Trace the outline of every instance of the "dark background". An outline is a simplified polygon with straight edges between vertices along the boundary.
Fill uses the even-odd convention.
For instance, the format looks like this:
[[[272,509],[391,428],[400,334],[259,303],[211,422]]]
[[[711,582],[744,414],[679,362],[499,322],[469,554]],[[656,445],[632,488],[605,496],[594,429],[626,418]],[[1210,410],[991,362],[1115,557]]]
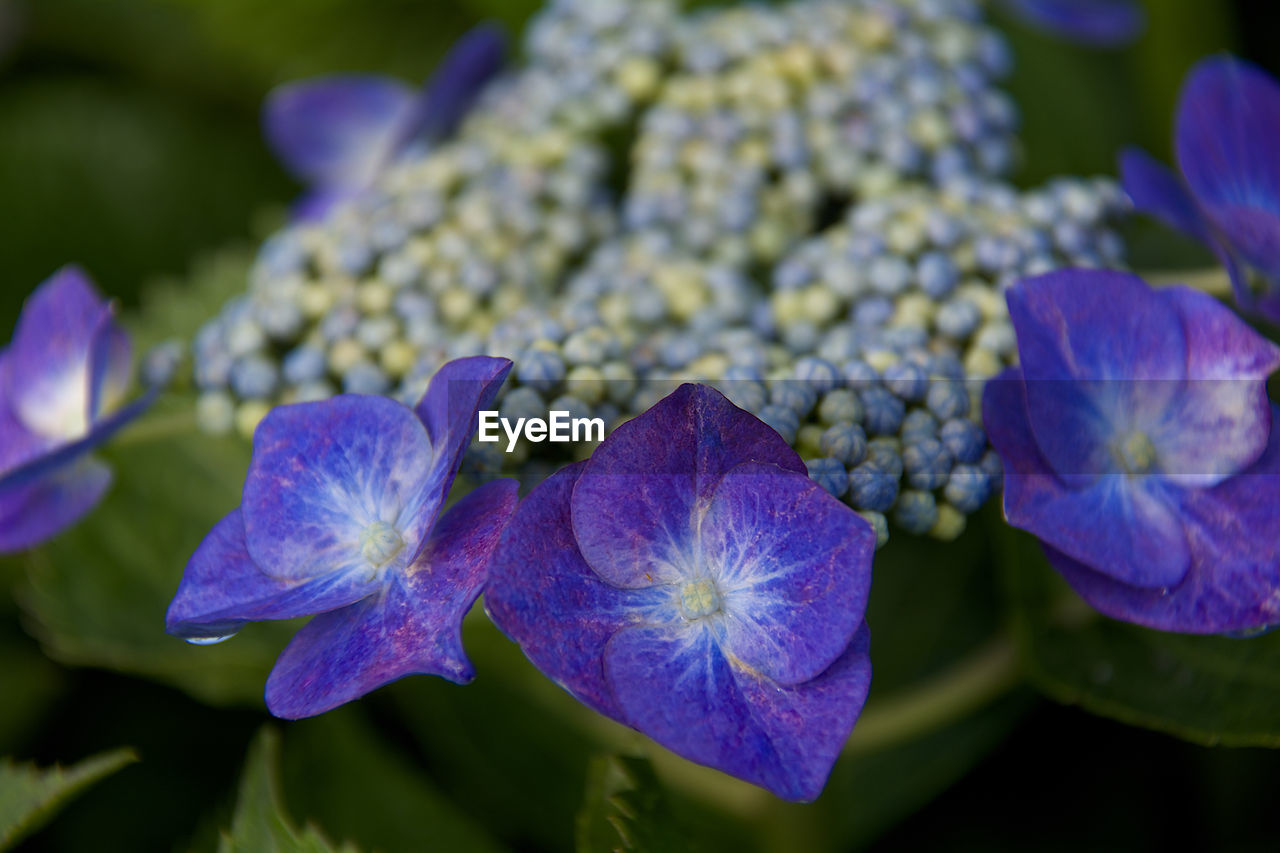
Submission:
[[[531,0],[327,0],[46,0],[1,2],[12,44],[0,58],[0,331],[9,329],[25,294],[59,265],[76,260],[126,306],[155,277],[181,275],[202,255],[233,243],[251,244],[269,231],[296,190],[260,142],[256,114],[264,91],[284,80],[332,70],[379,70],[420,80],[452,39],[478,19],[497,18],[516,30],[537,5]],[[1253,749],[1208,749],[1106,720],[1026,694],[1027,711],[1007,738],[957,784],[881,837],[874,849],[1020,850],[1274,850],[1280,848],[1280,753]],[[225,818],[246,745],[262,720],[260,714],[211,709],[165,687],[104,672],[49,666],[34,682],[49,693],[46,713],[3,730],[14,733],[0,752],[43,761],[71,760],[127,742],[148,760],[89,791],[23,850],[180,849],[184,838],[212,839],[217,815]],[[1057,173],[1112,173],[1115,150],[1135,142],[1168,159],[1173,111],[1181,77],[1198,56],[1229,49],[1280,73],[1280,12],[1272,0],[1150,0],[1151,30],[1138,46],[1112,54],[1078,49],[1010,25],[1020,65],[1010,85],[1023,109],[1027,163],[1018,180],[1029,184]],[[12,595],[0,593],[0,635],[7,647],[33,648]],[[4,588],[16,583],[13,563],[0,563]],[[369,700],[375,720],[381,698]]]

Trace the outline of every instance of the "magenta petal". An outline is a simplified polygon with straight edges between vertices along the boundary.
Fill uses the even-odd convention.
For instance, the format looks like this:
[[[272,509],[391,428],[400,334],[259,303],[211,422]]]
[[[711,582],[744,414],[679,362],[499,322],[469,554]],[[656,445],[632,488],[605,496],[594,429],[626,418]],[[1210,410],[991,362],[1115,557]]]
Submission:
[[[739,464],[753,461],[767,463],[800,473],[807,473],[802,460],[778,433],[707,386],[685,384],[640,416],[619,427],[597,448],[575,486],[572,507],[574,532],[585,560],[605,581],[622,588],[643,588],[659,580],[671,581],[679,574],[672,562],[690,553],[694,511],[700,502],[708,500],[725,472]]]
[[[575,481],[586,463],[578,463],[561,470],[535,488],[516,510],[495,553],[485,594],[485,608],[496,626],[517,643],[536,667],[586,705],[617,720],[622,715],[605,680],[601,659],[607,640],[638,612],[636,593],[619,590],[607,584],[586,564],[576,546],[570,521],[570,499]]]
[[[405,676],[417,674],[437,675],[458,683],[467,683],[475,674],[461,643],[461,621],[484,587],[488,562],[516,499],[515,481],[497,481],[474,491],[447,512],[419,562],[405,572],[390,575],[383,591],[351,606],[317,616],[297,634],[279,658],[267,681],[266,702],[273,715],[294,720],[322,713]]]
[[[102,499],[113,477],[107,466],[91,458],[83,458],[73,464],[60,466],[42,477],[19,487],[0,488],[0,554],[18,552],[48,540],[83,517]]]
[[[725,611],[723,647],[747,667],[780,684],[795,684],[810,680],[828,668],[845,650],[865,611],[876,537],[870,524],[807,477],[769,465],[746,463],[728,471],[715,492],[702,522],[702,552],[709,570],[716,578]]]
[[[1180,178],[1169,168],[1140,149],[1130,148],[1121,153],[1120,164],[1123,186],[1137,209],[1154,216],[1174,228],[1212,247],[1214,239],[1199,207]]]
[[[166,632],[185,638],[214,638],[236,633],[245,624],[253,621],[290,619],[347,606],[376,592],[379,586],[363,573],[335,573],[304,582],[281,580],[266,575],[253,563],[246,546],[241,511],[237,508],[221,520],[201,542],[185,569],[177,592],[166,613]]]
[[[361,189],[369,185],[381,168],[395,156],[408,124],[414,119],[415,95],[411,89],[396,79],[374,75],[336,75],[288,83],[271,91],[263,107],[263,123],[267,140],[283,164],[301,181],[324,188]]]
[[[477,430],[478,411],[489,407],[513,365],[510,359],[484,356],[475,356],[451,361],[443,365],[433,376],[424,395],[414,409],[426,429],[438,464],[449,475],[441,485],[440,497],[442,501],[448,492],[463,455]]]
[[[868,634],[864,625],[842,656],[822,676],[788,689],[733,665],[719,649],[710,631],[684,626],[637,626],[624,628],[609,641],[604,658],[607,677],[624,715],[623,720],[682,756],[765,787],[784,799],[804,802],[817,798],[859,713],[869,687]]]
[[[450,135],[456,129],[484,88],[502,69],[506,48],[506,37],[501,28],[490,24],[481,24],[467,32],[450,50],[427,82],[420,97],[418,118],[415,131],[432,140]]]

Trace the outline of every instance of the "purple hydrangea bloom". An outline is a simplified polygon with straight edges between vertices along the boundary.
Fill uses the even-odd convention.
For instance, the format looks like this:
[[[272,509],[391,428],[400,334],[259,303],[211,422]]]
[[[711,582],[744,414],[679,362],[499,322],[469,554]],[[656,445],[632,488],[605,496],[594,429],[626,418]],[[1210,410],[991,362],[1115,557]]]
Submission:
[[[1239,305],[1280,323],[1280,152],[1275,145],[1280,136],[1280,83],[1253,64],[1225,54],[1202,61],[1189,73],[1180,98],[1176,123],[1176,152],[1180,176],[1139,149],[1127,150],[1121,157],[1123,184],[1136,206],[1210,247],[1227,267]],[[1262,294],[1255,296],[1248,281],[1249,270],[1257,271],[1263,282]]]
[[[586,462],[565,468],[535,489],[516,512],[495,554],[485,601],[489,614],[537,667],[591,708],[639,730],[675,752],[801,802],[818,796],[866,698],[870,677],[865,609],[875,535],[867,522],[808,478],[800,457],[769,427],[706,386],[684,385],[641,416],[616,429]]]
[[[489,404],[512,366],[508,359],[473,357],[446,363],[433,378],[416,411],[384,397],[352,395],[276,408],[258,426],[241,505],[217,524],[192,556],[166,617],[166,631],[196,642],[213,642],[235,633],[247,622],[318,614],[292,640],[275,664],[266,686],[267,707],[278,717],[297,718],[318,714],[409,674],[435,674],[463,684],[475,675],[461,645],[460,622],[480,593],[492,550],[516,503],[516,482],[503,479],[478,488],[439,515],[476,424],[477,410]]]
[[[1054,565],[1092,605],[1109,616],[1161,629],[1193,633],[1235,632],[1280,621],[1280,442],[1272,431],[1273,409],[1266,396],[1265,378],[1280,365],[1280,348],[1259,336],[1214,298],[1184,287],[1153,290],[1135,276],[1121,272],[1068,270],[1022,281],[1007,291],[1010,313],[1017,334],[1020,364],[988,383],[984,395],[983,422],[1005,468],[1004,512],[1009,523],[1038,535]]]
[[[427,83],[418,91],[396,79],[372,74],[332,75],[285,84],[271,91],[263,107],[263,123],[267,140],[286,167],[312,189],[295,210],[300,219],[321,218],[336,201],[356,195],[370,186],[378,174],[414,144],[431,143],[452,134],[484,87],[502,68],[506,39],[498,28],[484,24],[467,33],[449,53]]]
[[[1145,25],[1145,16],[1137,0],[1005,0],[1006,6],[1032,26],[1080,43],[1100,47],[1118,46],[1134,40],[1142,31]]]
[[[82,270],[67,266],[41,284],[26,301],[10,344],[0,351],[0,554],[23,550],[50,538],[82,517],[100,501],[112,481],[111,469],[88,453],[143,411],[155,395],[150,392],[129,405],[122,406],[131,375],[131,347],[129,338],[115,322],[113,306],[101,299]]]

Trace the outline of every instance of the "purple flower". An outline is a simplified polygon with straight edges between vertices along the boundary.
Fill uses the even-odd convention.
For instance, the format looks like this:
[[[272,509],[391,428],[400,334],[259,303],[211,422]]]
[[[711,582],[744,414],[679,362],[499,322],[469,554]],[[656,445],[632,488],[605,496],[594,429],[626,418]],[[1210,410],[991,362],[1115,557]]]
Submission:
[[[439,516],[476,422],[476,410],[489,404],[511,367],[509,359],[473,357],[446,363],[434,377],[415,411],[384,397],[345,395],[321,402],[277,407],[258,426],[241,505],[217,524],[192,556],[166,617],[166,631],[194,642],[214,642],[237,632],[246,622],[318,614],[290,642],[267,679],[266,702],[273,715],[294,719],[321,713],[411,673],[435,674],[463,684],[475,675],[461,645],[460,624],[483,587],[490,555],[517,499],[515,481],[496,481],[476,489]]]
[[[1161,629],[1194,633],[1236,631],[1280,622],[1280,442],[1272,431],[1273,409],[1266,396],[1265,378],[1280,365],[1280,348],[1259,336],[1216,300],[1186,287],[1152,290],[1136,276],[1118,272],[1069,270],[1019,282],[1007,294],[1022,364],[987,383],[982,419],[1005,468],[1004,512],[1009,523],[1038,535],[1053,564],[1091,605],[1113,617]]]
[[[1005,0],[1005,5],[1030,25],[1076,42],[1099,47],[1111,47],[1128,43],[1139,36],[1145,25],[1145,17],[1139,4],[1133,0]]]
[[[288,170],[312,189],[295,210],[299,218],[310,219],[322,217],[336,201],[356,195],[369,187],[377,175],[415,143],[432,143],[452,133],[483,89],[502,67],[506,38],[496,27],[483,25],[470,31],[456,44],[427,83],[418,92],[395,78],[369,74],[334,75],[294,82],[277,87],[268,96],[263,109],[263,124],[268,141]]]
[[[153,392],[121,408],[130,379],[131,347],[128,336],[115,324],[113,306],[102,300],[82,270],[67,266],[41,284],[27,300],[8,348],[0,349],[0,553],[20,551],[43,542],[81,518],[101,500],[112,480],[110,468],[88,454],[151,404]]]
[[[865,608],[875,536],[868,523],[805,476],[805,465],[776,432],[708,387],[685,384],[646,413],[618,428],[587,462],[567,467],[534,490],[515,513],[495,556],[485,603],[492,618],[541,670],[591,708],[637,729],[684,756],[767,788],[786,800],[811,800],[819,794],[865,700],[870,678]]]
[[[1280,136],[1280,84],[1260,68],[1226,54],[1201,61],[1188,76],[1180,98],[1176,124],[1176,153],[1181,177],[1139,149],[1129,149],[1121,157],[1123,184],[1136,206],[1207,245],[1227,267],[1239,305],[1280,323],[1280,152],[1275,145]],[[1262,295],[1253,294],[1246,272],[1251,269],[1263,279]]]

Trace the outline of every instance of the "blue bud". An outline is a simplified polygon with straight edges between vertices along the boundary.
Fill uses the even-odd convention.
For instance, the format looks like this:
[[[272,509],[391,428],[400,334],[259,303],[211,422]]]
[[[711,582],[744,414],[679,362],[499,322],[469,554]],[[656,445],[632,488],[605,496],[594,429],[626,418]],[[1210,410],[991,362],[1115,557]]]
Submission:
[[[883,387],[875,386],[864,389],[860,396],[865,412],[865,425],[869,433],[877,435],[893,435],[899,431],[905,411],[904,401]]]
[[[807,460],[806,464],[810,478],[835,497],[843,497],[849,487],[849,475],[841,461],[825,457],[816,459]]]
[[[940,440],[954,459],[962,463],[973,464],[980,460],[987,446],[987,440],[980,425],[966,418],[957,418],[946,421],[942,426],[939,433]]]
[[[869,460],[849,471],[849,493],[852,504],[859,509],[886,512],[892,507],[898,496],[898,477],[884,470]]]
[[[909,533],[920,535],[927,533],[938,521],[938,509],[934,495],[927,491],[908,490],[901,493],[898,499],[894,517],[896,523]]]

